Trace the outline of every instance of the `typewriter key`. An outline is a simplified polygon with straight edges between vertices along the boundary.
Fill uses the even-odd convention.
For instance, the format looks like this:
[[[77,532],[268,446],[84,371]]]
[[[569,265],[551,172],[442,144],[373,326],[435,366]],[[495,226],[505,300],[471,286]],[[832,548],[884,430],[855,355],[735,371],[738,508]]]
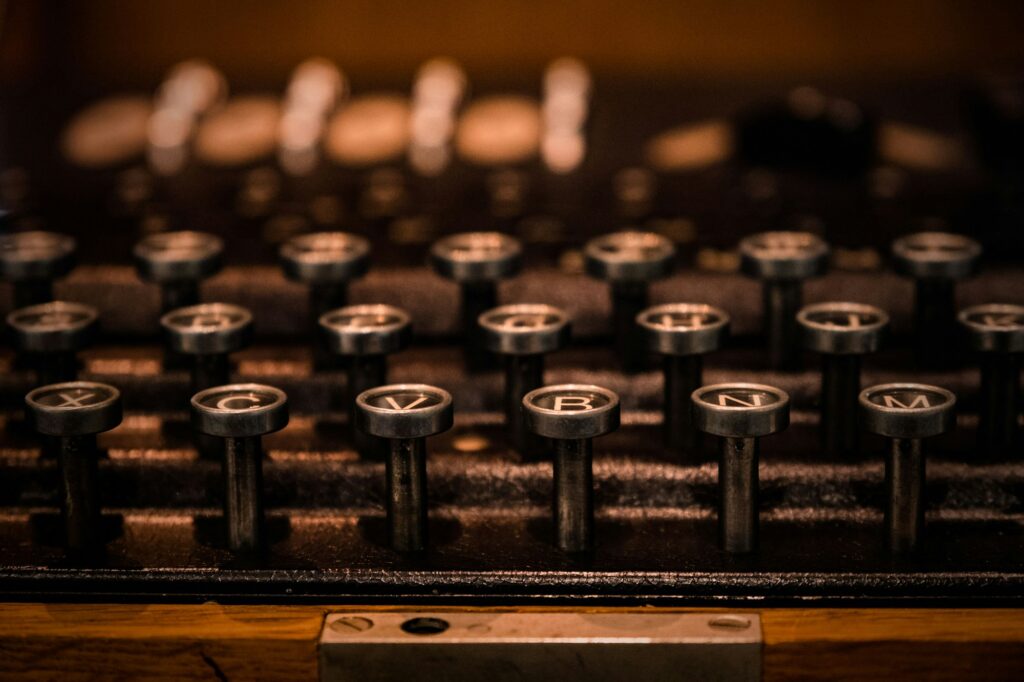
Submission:
[[[702,385],[703,354],[719,349],[729,330],[730,318],[725,311],[705,304],[677,303],[657,306],[647,309],[637,316],[636,323],[646,334],[647,349],[663,356],[663,376],[664,388],[663,417],[665,444],[669,449],[681,454],[694,455],[699,441],[699,433],[694,427],[690,398],[691,394]]]
[[[427,544],[427,508],[426,437],[449,430],[453,423],[453,407],[451,395],[442,389],[422,384],[396,384],[369,389],[356,397],[356,413],[358,426],[369,434],[389,440],[390,449],[386,462],[387,515],[391,548],[401,552],[416,552],[424,550]]]
[[[236,305],[221,303],[207,303],[176,309],[164,315],[160,321],[171,350],[191,358],[191,377],[193,393],[229,383],[229,354],[245,347],[250,341],[252,334],[252,314],[246,309]]]
[[[264,544],[264,519],[262,497],[262,436],[283,429],[288,423],[287,395],[277,388],[256,384],[233,384],[206,389],[194,395],[191,400],[193,424],[199,432],[224,439],[225,515],[228,547],[233,551],[248,552],[260,549]]]
[[[346,357],[348,361],[347,372],[348,414],[352,443],[362,456],[383,460],[384,455],[381,441],[355,427],[355,398],[366,390],[387,384],[387,356],[408,347],[411,335],[411,319],[405,311],[397,307],[380,304],[368,304],[344,307],[326,313],[318,319],[322,334],[326,337],[327,347],[333,353]]]
[[[811,233],[781,231],[760,233],[743,239],[739,245],[742,273],[763,281],[763,308],[764,332],[767,339],[771,367],[778,369],[795,369],[799,367],[800,349],[796,315],[802,303],[802,280],[822,275],[826,270],[829,247],[823,240]]]
[[[759,438],[784,430],[789,425],[789,395],[782,390],[766,385],[747,383],[732,383],[705,386],[693,392],[691,399],[696,427],[702,431],[721,437],[719,468],[719,525],[721,547],[730,553],[746,553],[757,549],[758,522],[759,452]]]
[[[430,251],[430,260],[437,273],[460,284],[461,290],[460,313],[461,330],[466,340],[464,348],[468,369],[476,371],[494,367],[493,357],[486,352],[482,331],[477,322],[480,315],[497,305],[497,282],[515,275],[520,271],[522,263],[522,246],[516,238],[497,232],[469,232],[448,236],[434,243]]]
[[[563,551],[575,553],[592,550],[594,542],[593,476],[592,469],[592,439],[615,430],[619,425],[620,410],[618,395],[610,390],[592,385],[567,384],[542,387],[524,395],[522,402],[527,427],[534,433],[555,440],[554,468],[554,500],[556,544]]]
[[[20,308],[53,301],[52,281],[67,274],[74,267],[76,243],[72,237],[45,231],[29,231],[0,235],[0,278],[12,282],[14,290],[14,306]]]
[[[154,234],[146,237],[136,244],[133,251],[137,271],[142,279],[160,285],[162,292],[162,314],[179,308],[197,304],[199,300],[199,282],[219,272],[222,266],[223,241],[212,234],[190,231],[177,231]]]
[[[487,350],[505,357],[505,403],[506,425],[510,442],[521,455],[537,455],[543,446],[526,428],[522,406],[522,397],[543,385],[544,355],[559,349],[565,345],[571,333],[570,317],[562,310],[551,305],[526,303],[502,306],[488,311],[479,317],[479,324],[483,330]]]
[[[806,306],[797,314],[797,321],[802,331],[803,347],[822,354],[821,403],[821,433],[823,449],[830,455],[853,455],[858,451],[859,427],[857,420],[857,402],[860,389],[861,357],[866,354],[876,352],[888,327],[889,317],[883,310],[869,305],[845,302],[829,302]]]
[[[113,386],[92,382],[69,382],[44,386],[31,391],[25,398],[30,420],[41,435],[58,438],[58,464],[60,480],[60,500],[68,549],[83,550],[100,544],[100,506],[98,490],[96,434],[112,429],[122,422],[121,393]]]
[[[617,352],[624,370],[632,372],[644,369],[647,365],[647,356],[642,332],[636,323],[636,317],[648,304],[648,286],[650,282],[668,277],[674,269],[675,247],[671,240],[656,233],[633,231],[621,231],[592,239],[584,247],[585,269],[589,276],[609,282],[612,307],[612,325]]]
[[[334,309],[348,304],[348,286],[351,281],[365,275],[369,268],[371,246],[368,240],[358,235],[342,232],[320,232],[293,237],[282,246],[279,253],[284,273],[288,279],[307,285],[309,289],[309,308],[313,329],[317,328],[320,316]]]
[[[958,318],[961,325],[968,331],[970,347],[980,355],[979,444],[982,450],[990,455],[1008,456],[1014,451],[1021,405],[1021,359],[1024,352],[1024,306],[1008,304],[986,304],[970,307],[960,312]]]
[[[910,553],[918,546],[924,525],[925,458],[921,439],[939,435],[951,429],[955,424],[954,408],[956,400],[952,392],[938,387],[912,383],[894,383],[870,387],[860,392],[859,399],[861,421],[867,430],[891,439],[885,465],[887,496],[885,519],[889,550],[896,554]]]
[[[936,339],[952,337],[955,331],[955,282],[971,275],[977,270],[982,250],[979,243],[962,235],[939,232],[921,232],[897,239],[892,245],[895,272],[915,279],[914,320],[917,358],[926,366],[939,366],[952,360],[949,343],[935,343]]]
[[[78,371],[76,353],[91,341],[95,335],[98,317],[96,309],[90,306],[71,302],[54,301],[15,310],[7,316],[7,323],[13,331],[15,344],[19,352],[25,354],[31,359],[36,371],[38,386],[76,380]]]

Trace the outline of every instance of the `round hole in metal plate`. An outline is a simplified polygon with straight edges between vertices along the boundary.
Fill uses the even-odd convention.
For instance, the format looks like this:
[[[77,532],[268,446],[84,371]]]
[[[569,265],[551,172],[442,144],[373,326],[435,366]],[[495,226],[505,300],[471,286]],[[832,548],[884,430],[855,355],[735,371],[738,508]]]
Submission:
[[[449,628],[449,623],[443,619],[427,617],[418,617],[407,620],[400,625],[401,629],[407,633],[415,635],[434,635],[442,633]]]

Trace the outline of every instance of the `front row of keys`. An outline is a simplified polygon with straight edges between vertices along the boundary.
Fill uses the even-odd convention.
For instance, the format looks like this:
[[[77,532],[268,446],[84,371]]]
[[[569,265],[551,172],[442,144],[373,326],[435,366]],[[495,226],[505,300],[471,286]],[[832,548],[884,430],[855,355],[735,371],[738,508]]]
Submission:
[[[699,387],[692,393],[688,407],[697,429],[720,438],[718,515],[721,549],[731,553],[749,553],[757,550],[759,439],[786,429],[789,423],[790,397],[778,388],[760,384],[732,383]],[[386,442],[386,506],[390,544],[398,552],[418,552],[428,549],[426,439],[452,428],[454,408],[450,393],[424,384],[399,384],[370,388],[355,399],[355,420],[361,430]],[[540,387],[524,395],[520,408],[529,432],[553,441],[554,541],[561,550],[573,554],[590,552],[595,546],[593,488],[593,439],[618,429],[620,418],[619,398],[613,391],[593,385],[567,384]],[[236,384],[207,388],[191,398],[193,426],[204,435],[223,440],[224,507],[227,547],[239,553],[255,552],[266,546],[262,483],[262,436],[284,429],[288,422],[288,401],[281,389],[257,384]],[[873,386],[860,392],[857,404],[861,423],[869,431],[891,439],[885,462],[887,497],[885,519],[889,550],[900,555],[916,550],[923,530],[925,462],[921,441],[953,428],[955,396],[944,388],[910,383]],[[121,393],[114,387],[96,382],[69,382],[36,388],[25,397],[29,415],[38,433],[59,440],[60,497],[69,550],[84,550],[101,545],[96,434],[115,428],[122,419]]]

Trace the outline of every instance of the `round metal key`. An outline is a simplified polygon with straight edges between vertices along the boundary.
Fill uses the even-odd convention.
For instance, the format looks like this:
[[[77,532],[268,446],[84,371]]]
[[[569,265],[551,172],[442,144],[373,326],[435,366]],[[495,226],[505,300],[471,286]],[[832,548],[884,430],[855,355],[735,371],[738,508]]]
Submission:
[[[867,388],[860,393],[859,401],[863,423],[868,430],[879,435],[900,439],[919,439],[938,435],[954,427],[956,397],[952,392],[939,387],[915,383],[891,383]]]
[[[0,278],[14,282],[29,280],[53,280],[66,274],[74,267],[76,243],[72,237],[66,235],[44,231],[25,231],[0,236]]]
[[[249,310],[236,305],[221,303],[208,303],[177,309],[166,314],[161,318],[160,323],[168,337],[170,347],[179,353],[200,355],[225,354],[239,350],[251,340],[253,319]]]
[[[208,233],[192,231],[174,231],[154,234],[146,237],[135,245],[133,252],[137,269],[143,279],[158,283],[189,281],[197,281],[210,277],[221,269],[222,264],[223,242],[220,238]]]
[[[286,242],[280,249],[280,257],[285,274],[289,279],[309,284],[342,283],[362,276],[368,271],[371,248],[369,240],[357,235],[343,232],[321,232],[297,236]]]
[[[845,302],[827,302],[805,306],[797,315],[797,321],[803,331],[804,347],[823,354],[864,354],[876,352],[880,346],[884,333],[888,326],[889,316],[882,310],[874,306],[864,304]]]
[[[747,553],[755,550],[758,542],[759,522],[759,441],[761,437],[786,429],[789,422],[789,398],[786,392],[771,386],[748,383],[728,383],[702,387],[692,393],[691,398],[695,422],[698,429],[721,437],[718,471],[719,492],[718,509],[720,544],[727,551],[735,553]]]
[[[673,303],[649,308],[638,315],[635,321],[645,332],[650,350],[663,355],[700,355],[717,350],[728,332],[731,317],[724,311],[711,305],[692,303]]]
[[[446,431],[453,425],[453,404],[451,395],[443,389],[423,384],[395,384],[366,390],[356,398],[356,408],[357,422],[363,430],[372,435],[390,439],[420,439]]]
[[[888,328],[889,318],[885,312],[873,306],[847,302],[828,302],[806,306],[798,313],[796,319],[801,330],[803,347],[820,353],[822,364],[820,402],[820,431],[823,451],[837,457],[855,456],[859,449],[860,426],[857,417],[857,402],[861,387],[861,356],[877,351]]]
[[[20,351],[32,353],[60,353],[77,351],[94,337],[97,326],[98,316],[97,310],[91,306],[72,302],[54,301],[15,310],[7,316],[7,323],[14,332],[17,346]]]
[[[672,241],[658,233],[635,231],[620,231],[595,238],[589,241],[584,247],[585,269],[590,276],[612,282],[649,282],[669,276],[673,269],[676,250]]]
[[[924,495],[926,474],[925,457],[922,439],[943,433],[955,425],[955,395],[949,391],[935,386],[913,383],[893,383],[866,388],[859,396],[860,413],[863,424],[870,431],[890,438],[885,461],[886,504],[884,514],[889,550],[895,554],[908,554],[916,550],[920,542],[925,524],[925,499]]]
[[[526,421],[529,428],[539,435],[559,440],[576,440],[591,439],[615,430],[619,425],[620,413],[619,398],[615,392],[598,386],[581,384],[562,384],[542,387],[526,394],[522,402],[526,415]]]
[[[554,477],[554,514],[555,542],[560,549],[572,553],[589,552],[593,547],[594,525],[593,482],[592,461],[593,457],[592,438],[614,431],[619,426],[620,408],[618,395],[613,391],[593,385],[566,384],[542,387],[527,393],[522,400],[526,424],[533,433],[554,439],[553,473]]]
[[[940,232],[921,232],[896,239],[891,246],[896,272],[918,279],[958,279],[966,277],[974,273],[978,266],[982,251],[981,245],[974,240],[959,234]]]
[[[744,238],[739,245],[741,260],[741,271],[752,277],[768,280],[801,280],[822,274],[825,269],[830,248],[821,238],[809,232],[775,231],[760,233]]]
[[[487,348],[492,352],[505,355],[537,355],[552,352],[564,346],[570,334],[571,320],[567,313],[559,308],[550,305],[525,303],[505,305],[490,310],[479,316],[479,324],[484,331],[484,337]]]
[[[197,393],[191,400],[194,423],[200,432],[219,437],[240,439],[259,436],[277,431],[285,427],[288,421],[288,406],[286,393],[271,386],[256,384],[234,384],[215,387]]]
[[[67,437],[91,435],[109,430],[120,424],[122,417],[121,395],[119,390],[112,386],[98,382],[79,381],[43,386],[32,391],[26,396],[25,401],[35,428],[39,433],[52,436]]]
[[[975,351],[987,353],[1024,353],[1024,305],[990,303],[973,306],[962,310],[958,315],[958,320],[968,332],[971,346]]]
[[[366,304],[343,307],[326,313],[319,318],[319,324],[328,341],[329,349],[335,354],[356,356],[373,355],[387,355],[403,349],[408,345],[411,337],[411,317],[403,310],[393,306],[381,304]]]
[[[795,317],[802,304],[802,283],[805,279],[823,274],[826,268],[829,249],[827,244],[813,233],[779,231],[755,234],[740,241],[741,270],[744,274],[761,280],[763,292],[762,312],[764,331],[768,346],[770,364],[774,369],[797,370],[801,363],[798,328]]]
[[[1024,365],[1024,305],[989,303],[968,308],[958,313],[958,320],[967,333],[971,349],[976,352],[980,371],[980,383],[978,395],[978,437],[980,450],[987,455],[1005,457],[1017,451],[1020,427],[1019,418],[1021,407],[1021,372]]]
[[[522,247],[519,241],[513,237],[499,232],[469,232],[452,235],[441,239],[433,244],[430,251],[430,259],[435,270],[444,277],[460,282],[495,281],[513,276],[520,271],[522,263]]]
[[[648,308],[636,316],[636,324],[644,335],[648,349],[663,356],[663,429],[666,447],[691,459],[699,453],[700,433],[695,427],[690,401],[692,393],[703,384],[703,355],[718,349],[729,332],[730,317],[725,311],[705,304],[689,303],[675,303]]]
[[[527,429],[521,398],[531,391],[543,386],[545,354],[559,349],[567,343],[571,330],[571,321],[567,313],[556,307],[544,304],[520,303],[493,308],[480,315],[478,322],[485,346],[489,351],[504,357],[505,372],[504,399],[507,432],[510,444],[524,457],[539,457],[545,450],[547,445]]]
[[[789,422],[789,396],[785,391],[771,386],[752,383],[728,383],[705,386],[692,393],[692,398],[697,427],[704,432],[729,438],[755,438],[771,434],[785,429]]]

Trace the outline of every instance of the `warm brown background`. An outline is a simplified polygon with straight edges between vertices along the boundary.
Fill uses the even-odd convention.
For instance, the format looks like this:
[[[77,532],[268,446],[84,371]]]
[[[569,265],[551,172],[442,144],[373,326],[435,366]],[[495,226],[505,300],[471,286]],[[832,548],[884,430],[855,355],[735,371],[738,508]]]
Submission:
[[[447,54],[460,60],[475,78],[506,80],[530,74],[555,55],[570,54],[585,58],[597,72],[615,76],[710,75],[743,78],[828,75],[882,77],[964,73],[1024,66],[1024,2],[912,0],[813,1],[661,0],[574,0],[570,2],[535,0],[444,0],[421,2],[386,0],[292,0],[98,0],[57,3],[11,0],[4,6],[0,66],[6,78],[23,77],[48,59],[76,77],[102,83],[151,84],[169,65],[186,56],[207,56],[234,79],[280,79],[299,59],[317,54],[332,58],[353,74],[380,79],[406,79],[426,56]]]

